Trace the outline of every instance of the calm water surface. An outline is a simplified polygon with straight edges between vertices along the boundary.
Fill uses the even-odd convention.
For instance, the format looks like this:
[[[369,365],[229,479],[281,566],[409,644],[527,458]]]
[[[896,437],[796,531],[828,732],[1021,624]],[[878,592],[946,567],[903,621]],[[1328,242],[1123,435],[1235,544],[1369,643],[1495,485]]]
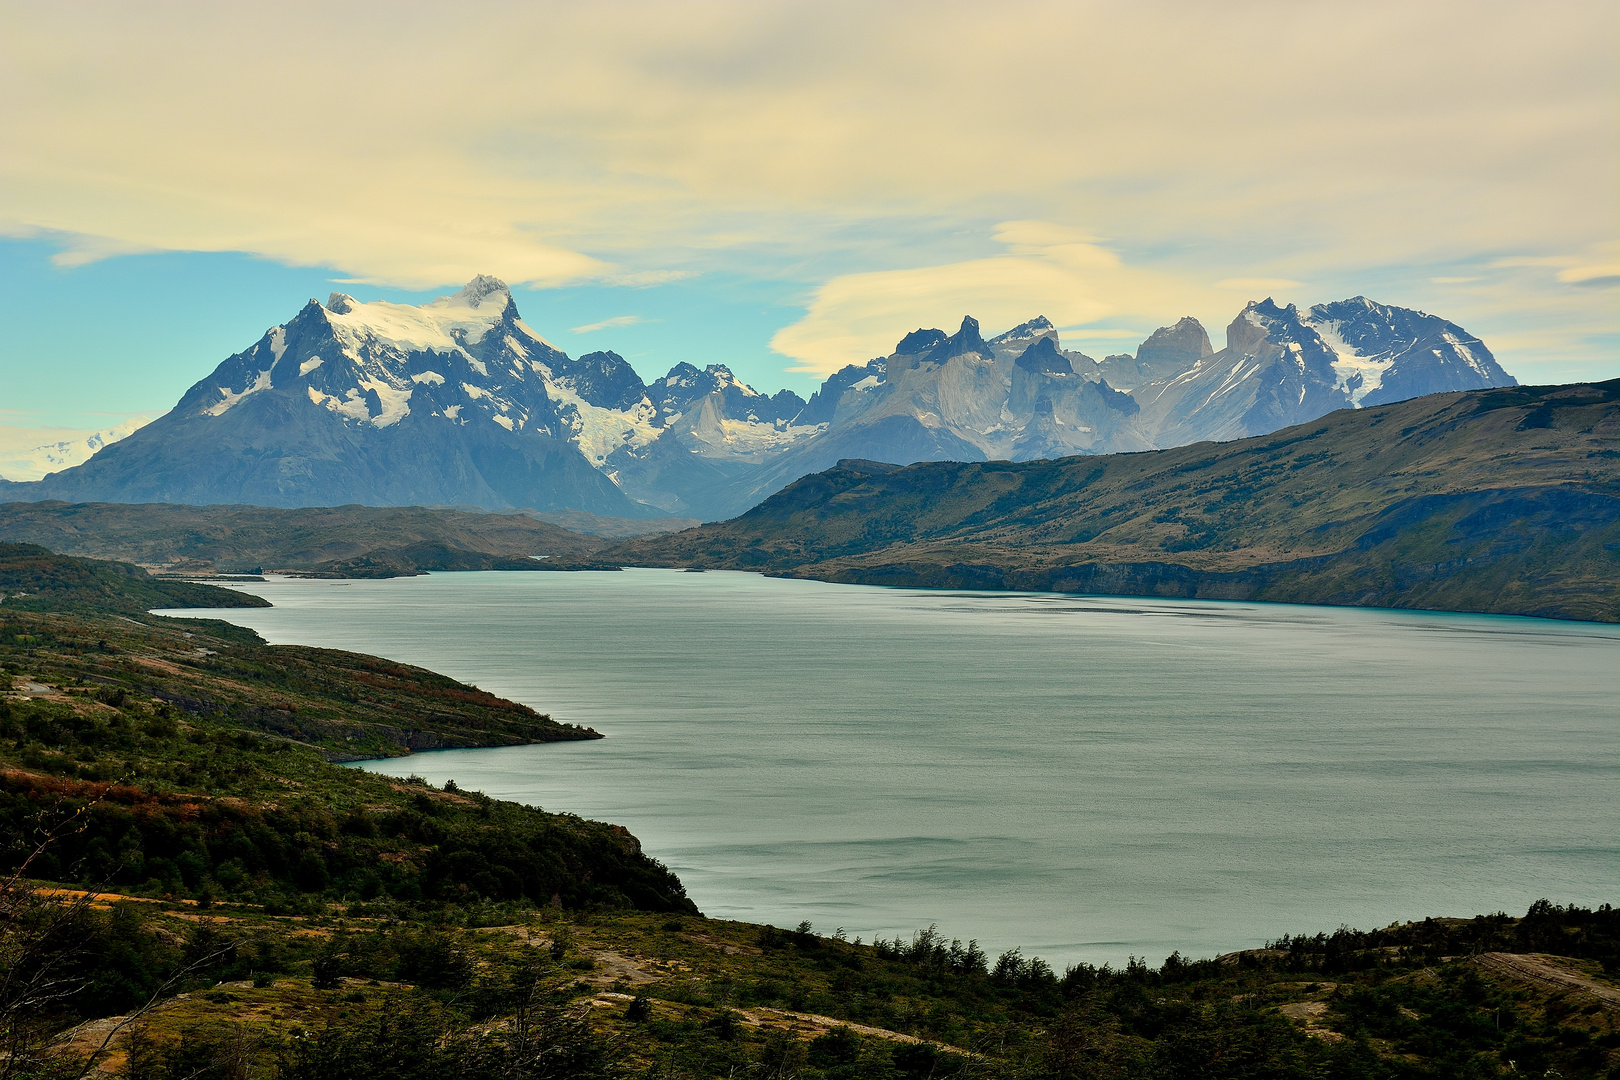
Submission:
[[[889,936],[936,923],[947,936],[977,937],[992,954],[1016,944],[1055,963],[1227,952],[1286,933],[1523,908],[1539,897],[1586,904],[1620,900],[1620,628],[1523,619],[1233,603],[891,590],[730,574],[635,570],[618,573],[463,573],[384,581],[273,581],[250,587],[277,606],[227,614],[274,642],[349,648],[422,665],[607,734],[605,741],[434,753],[363,765],[628,825],[712,916]]]

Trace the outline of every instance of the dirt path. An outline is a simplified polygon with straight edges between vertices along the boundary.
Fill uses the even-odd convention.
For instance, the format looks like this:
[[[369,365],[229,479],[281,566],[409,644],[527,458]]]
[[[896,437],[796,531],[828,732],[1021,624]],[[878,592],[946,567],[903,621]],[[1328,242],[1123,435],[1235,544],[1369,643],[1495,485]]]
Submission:
[[[913,1044],[926,1043],[965,1057],[978,1058],[982,1056],[971,1051],[887,1029],[883,1029],[821,1015],[796,1012],[766,1007],[732,1009],[746,1026],[788,1031],[803,1039],[812,1039],[840,1027],[856,1033],[896,1042]],[[611,992],[596,995],[596,1001],[601,1004],[614,1003],[627,1003],[633,999],[631,995]]]
[[[1480,955],[1476,962],[1490,971],[1523,981],[1556,988],[1576,990],[1593,996],[1608,1010],[1620,1013],[1620,990],[1593,980],[1562,965],[1570,963],[1569,959],[1541,954],[1517,954],[1493,952]]]

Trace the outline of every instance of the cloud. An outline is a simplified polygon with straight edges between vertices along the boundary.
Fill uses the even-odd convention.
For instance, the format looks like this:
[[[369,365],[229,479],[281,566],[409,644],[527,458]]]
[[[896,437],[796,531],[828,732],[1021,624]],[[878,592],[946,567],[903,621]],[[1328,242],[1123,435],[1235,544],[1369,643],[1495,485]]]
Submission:
[[[1214,288],[1223,289],[1253,294],[1290,290],[1302,287],[1302,282],[1285,278],[1247,277],[1243,278],[1228,278],[1216,282]]]
[[[892,346],[891,328],[975,311],[989,323],[1034,313],[1080,322],[1115,317],[1152,325],[1189,309],[1220,317],[1233,297],[1334,282],[1393,281],[1415,296],[1430,274],[1487,265],[1573,272],[1614,262],[1591,245],[1617,240],[1612,195],[1620,183],[1613,43],[1620,11],[1610,0],[1535,5],[1497,0],[1365,1],[1351,20],[1334,4],[1010,0],[1005,4],[873,4],[842,0],[635,2],[470,2],[451,19],[431,3],[171,4],[86,3],[0,5],[0,206],[0,233],[59,236],[64,268],[140,250],[240,251],[289,264],[328,267],[344,281],[418,289],[458,285],[480,271],[541,289],[583,283],[639,288],[703,271],[804,285],[812,308],[776,345],[811,369]],[[1550,274],[1493,297],[1512,306],[1480,308],[1558,333],[1573,317],[1613,335],[1617,318],[1598,276],[1563,282]]]
[[[640,316],[634,315],[625,315],[610,318],[597,322],[570,328],[570,333],[579,334],[585,334],[608,328],[636,325],[648,321]]]
[[[1451,284],[1461,284],[1477,282],[1484,279],[1477,276],[1438,276],[1428,278],[1429,283],[1446,285]]]
[[[0,214],[11,228],[43,228],[83,238],[62,255],[70,263],[135,249],[240,250],[295,264],[332,266],[354,281],[414,287],[461,283],[476,271],[543,286],[681,272],[697,252],[741,252],[781,270],[813,251],[841,253],[845,270],[881,268],[874,222],[913,221],[906,243],[918,255],[944,256],[965,224],[1000,220],[1089,222],[1120,251],[1184,244],[1221,254],[1226,265],[1393,263],[1441,253],[1576,246],[1611,205],[1616,176],[1613,33],[1620,18],[1608,0],[1570,0],[1555,7],[1493,3],[1487,18],[1468,0],[1409,5],[1369,0],[1350,24],[1334,5],[1047,2],[913,6],[844,2],[474,3],[453,20],[427,2],[374,6],[290,1],[274,5],[9,5],[0,15],[0,93],[15,106],[0,113]],[[1432,60],[1435,40],[1490,80],[1465,80]],[[1036,246],[1096,241],[1088,231],[1035,240]]]
[[[1572,267],[1560,271],[1556,276],[1557,280],[1563,283],[1594,287],[1603,287],[1620,284],[1620,264]]]
[[[1106,318],[1153,319],[1166,311],[1210,308],[1215,302],[1209,291],[1165,274],[1125,265],[1116,252],[1105,246],[1080,240],[1081,232],[1024,221],[998,225],[994,235],[1008,247],[1007,254],[947,264],[837,276],[814,291],[805,316],[772,337],[771,348],[796,362],[793,370],[826,375],[846,365],[888,354],[899,337],[920,325],[954,329],[963,315],[974,315],[989,334],[1043,313],[1057,325],[1078,328]],[[1086,336],[1113,336],[1120,331],[1106,330]]]
[[[1548,267],[1567,267],[1580,262],[1579,256],[1567,255],[1552,255],[1548,256],[1518,256],[1502,257],[1491,260],[1487,265],[1493,269],[1531,268]]]

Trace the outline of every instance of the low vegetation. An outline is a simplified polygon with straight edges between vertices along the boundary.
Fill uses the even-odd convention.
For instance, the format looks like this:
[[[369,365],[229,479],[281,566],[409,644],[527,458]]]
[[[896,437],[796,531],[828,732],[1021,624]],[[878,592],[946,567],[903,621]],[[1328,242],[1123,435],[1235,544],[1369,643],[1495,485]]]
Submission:
[[[68,554],[131,562],[154,569],[191,575],[289,570],[326,576],[389,577],[438,570],[543,569],[535,556],[587,559],[608,542],[519,513],[501,514],[418,507],[347,506],[288,509],[247,506],[191,506],[176,504],[71,503],[50,501],[0,503],[0,538],[41,545]]]
[[[950,1077],[1094,1078],[1620,1077],[1620,912],[1538,903],[1526,913],[1284,937],[1262,948],[1213,959],[1054,968],[1015,949],[998,956],[930,929],[882,942],[702,918],[673,876],[618,827],[333,764],[354,729],[368,738],[417,709],[445,731],[517,738],[546,718],[441,677],[364,656],[272,648],[225,624],[103,612],[9,610],[0,607],[0,807],[0,1080],[110,1075],[139,1080],[484,1080],[488,1078],[801,1078],[805,1080],[919,1080]],[[297,705],[290,717],[331,709],[290,733],[264,717],[274,699]]]

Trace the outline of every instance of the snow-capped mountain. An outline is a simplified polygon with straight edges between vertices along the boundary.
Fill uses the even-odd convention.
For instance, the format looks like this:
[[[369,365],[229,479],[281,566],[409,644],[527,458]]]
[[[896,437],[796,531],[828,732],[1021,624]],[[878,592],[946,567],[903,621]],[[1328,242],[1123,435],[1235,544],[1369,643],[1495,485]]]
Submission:
[[[34,481],[48,475],[83,463],[106,446],[118,441],[151,421],[149,416],[139,416],[124,421],[111,427],[92,432],[69,432],[41,443],[34,440],[0,445],[0,477],[14,481]],[[36,440],[41,432],[33,432]]]
[[[1249,305],[1228,330],[1227,348],[1215,353],[1202,326],[1190,317],[1153,333],[1136,352],[1098,360],[1062,348],[1056,328],[1040,316],[987,340],[969,316],[954,334],[923,328],[904,336],[890,355],[837,371],[807,402],[786,389],[770,397],[738,381],[726,366],[680,364],[648,385],[624,358],[607,350],[572,359],[523,322],[505,284],[481,275],[458,292],[418,306],[358,301],[342,292],[309,304],[192,387],[169,413],[73,467],[33,484],[0,484],[3,497],[269,505],[416,504],[583,511],[608,516],[732,517],[799,477],[851,456],[886,461],[1024,459],[1137,450],[1260,433],[1347,406],[1371,405],[1414,394],[1512,384],[1480,341],[1443,319],[1358,298],[1299,311],[1267,301]]]
[[[7,497],[272,505],[425,504],[584,511],[608,516],[647,517],[703,505],[702,491],[722,485],[821,428],[792,423],[806,403],[788,390],[769,398],[740,383],[723,364],[700,370],[684,363],[650,386],[615,352],[595,352],[573,360],[524,323],[506,285],[481,275],[458,292],[419,306],[360,301],[339,292],[306,307],[193,386],[166,416],[73,469],[31,485],[7,487]]]
[[[1143,421],[1160,447],[1262,434],[1312,419],[1339,408],[1372,406],[1431,393],[1516,384],[1479,340],[1451,322],[1425,313],[1382,305],[1360,296],[1299,311],[1294,305],[1280,307],[1270,300],[1249,304],[1227,329],[1227,348],[1195,358],[1165,372],[1132,393],[1143,409]],[[1150,342],[1138,352],[1138,367]]]

